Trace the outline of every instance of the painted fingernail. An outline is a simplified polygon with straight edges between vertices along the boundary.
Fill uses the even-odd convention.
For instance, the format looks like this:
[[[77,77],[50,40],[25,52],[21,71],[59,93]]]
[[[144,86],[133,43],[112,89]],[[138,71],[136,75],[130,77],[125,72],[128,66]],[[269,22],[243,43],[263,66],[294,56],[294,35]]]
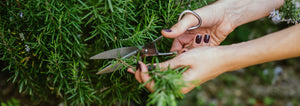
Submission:
[[[205,34],[204,38],[204,42],[207,43],[209,42],[210,36],[209,34]]]
[[[149,71],[151,71],[157,68],[156,67],[155,65],[148,65],[147,67]]]
[[[171,32],[173,30],[169,29],[162,29],[166,32]]]
[[[198,44],[200,44],[202,39],[202,35],[197,35],[196,38],[195,42]]]
[[[183,51],[181,52],[183,53],[187,51],[185,50]]]

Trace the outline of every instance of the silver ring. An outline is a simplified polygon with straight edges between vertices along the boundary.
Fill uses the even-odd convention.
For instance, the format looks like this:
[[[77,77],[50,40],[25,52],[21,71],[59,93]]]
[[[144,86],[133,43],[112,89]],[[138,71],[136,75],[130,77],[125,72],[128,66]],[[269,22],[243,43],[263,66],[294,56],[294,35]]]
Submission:
[[[200,16],[196,13],[194,11],[188,10],[184,10],[186,11],[181,12],[180,17],[179,15],[178,21],[180,21],[182,17],[185,13],[190,13],[194,15],[198,20],[199,21],[197,25],[190,28],[188,28],[188,30],[192,30],[197,28],[201,26],[202,22],[202,20]]]

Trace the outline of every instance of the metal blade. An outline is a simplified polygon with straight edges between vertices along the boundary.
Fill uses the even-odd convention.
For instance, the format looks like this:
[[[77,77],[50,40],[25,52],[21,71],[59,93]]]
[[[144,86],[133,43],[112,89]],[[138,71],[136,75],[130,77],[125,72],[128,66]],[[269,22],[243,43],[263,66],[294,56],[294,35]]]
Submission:
[[[115,64],[111,64],[106,67],[105,68],[101,70],[96,73],[97,75],[102,74],[109,73],[117,70],[122,69],[122,64],[119,62]],[[137,49],[127,54],[120,59],[122,59],[127,58],[135,54],[140,50]]]
[[[91,57],[90,59],[109,59],[121,57],[125,56],[130,53],[138,49],[136,48],[138,47],[122,47],[124,48],[119,48],[106,51],[100,53],[96,55]]]
[[[140,50],[136,47],[126,47],[122,48],[114,49],[106,51],[105,51],[94,56],[89,59],[108,59],[121,57],[121,59],[130,57],[131,56],[137,53]],[[97,75],[102,74],[108,73],[118,70],[122,69],[123,64],[119,62],[115,64],[111,64],[96,73]],[[154,44],[159,40],[163,38],[163,36],[161,36],[159,37],[150,43],[150,44]],[[162,54],[160,55],[168,55],[168,53]],[[141,46],[142,49],[145,46]],[[156,47],[155,48],[156,50]]]
[[[117,70],[122,69],[122,64],[119,62],[115,64],[110,64],[110,65],[101,70],[96,73],[97,75],[102,74],[109,73]]]

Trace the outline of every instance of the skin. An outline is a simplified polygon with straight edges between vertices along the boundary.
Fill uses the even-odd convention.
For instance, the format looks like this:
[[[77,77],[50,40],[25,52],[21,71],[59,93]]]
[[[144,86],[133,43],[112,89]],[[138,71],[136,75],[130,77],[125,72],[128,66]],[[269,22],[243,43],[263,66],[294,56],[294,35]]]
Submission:
[[[161,32],[164,37],[171,38],[175,38],[172,46],[170,52],[179,51],[180,54],[183,50],[187,51],[186,46],[190,49],[201,46],[216,46],[220,44],[227,36],[230,33],[237,27],[243,24],[262,18],[268,16],[272,9],[277,8],[284,4],[284,0],[219,0],[219,1],[211,5],[206,6],[193,11],[201,17],[202,21],[201,27],[193,30],[187,31],[187,29],[198,24],[198,19],[191,14],[186,14],[180,21],[170,28],[173,31],[169,32],[162,30]],[[204,43],[204,37],[205,33],[210,35],[210,39],[209,43]],[[202,35],[202,40],[198,45],[195,41],[196,35]]]
[[[182,89],[182,93],[186,93],[193,89],[196,86],[216,77],[222,73],[239,69],[245,67],[266,62],[279,60],[291,58],[300,56],[300,41],[299,43],[300,35],[300,24],[288,28],[278,32],[272,33],[260,38],[246,42],[239,43],[231,45],[220,46],[212,47],[201,47],[195,48],[191,50],[181,54],[170,60],[159,64],[159,67],[164,70],[170,65],[170,68],[175,68],[181,66],[188,66],[190,67],[187,71],[183,73],[183,80],[188,82],[193,81],[198,81],[198,84],[187,83],[188,87]],[[145,82],[151,78],[147,73],[148,71],[147,66],[143,63],[139,62],[141,68],[135,72],[129,67],[128,71],[135,74],[136,79],[140,82]],[[146,88],[153,92],[155,90],[151,89],[154,82],[147,83]]]
[[[183,45],[189,45],[191,49],[188,51],[179,55],[172,59],[157,65],[164,71],[167,67],[174,68],[182,66],[189,66],[189,69],[183,73],[183,80],[187,81],[188,86],[182,89],[182,93],[187,93],[198,85],[216,77],[221,74],[226,72],[235,70],[253,65],[271,61],[286,59],[300,56],[300,46],[299,38],[300,40],[300,24],[288,28],[265,36],[257,39],[232,45],[216,46],[221,43],[232,30],[238,26],[257,19],[267,16],[272,9],[280,7],[284,2],[284,0],[242,0],[244,1],[236,0],[220,0],[210,6],[195,10],[202,18],[203,22],[202,26],[194,31],[185,31],[190,27],[196,25],[197,19],[188,14],[179,22],[171,28],[172,32],[168,32],[162,31],[162,34],[166,37],[175,38],[171,51],[181,51],[187,48],[182,48]],[[141,83],[145,82],[151,78],[147,73],[148,71],[147,66],[143,63],[139,61],[140,67],[136,72],[132,68],[128,68],[128,72],[135,74],[135,78]],[[203,34],[206,33],[210,34],[211,38],[209,44],[203,44],[203,41],[199,44],[195,44],[195,36],[198,34]],[[149,91],[154,92],[152,88],[155,82],[152,81],[145,86]],[[214,9],[214,6],[224,9]],[[190,83],[191,81],[196,83]],[[211,12],[204,12],[209,11]]]

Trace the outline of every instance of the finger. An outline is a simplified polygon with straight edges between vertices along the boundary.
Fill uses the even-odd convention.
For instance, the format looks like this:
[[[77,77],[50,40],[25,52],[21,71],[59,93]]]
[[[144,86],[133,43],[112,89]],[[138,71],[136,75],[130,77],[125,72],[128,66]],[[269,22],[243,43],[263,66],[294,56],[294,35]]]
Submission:
[[[174,52],[179,51],[182,49],[182,45],[178,39],[176,39],[178,38],[174,39],[172,46],[170,50],[170,52]]]
[[[152,78],[151,77],[150,75],[149,75],[147,67],[144,63],[140,62],[139,63],[141,66],[141,78],[144,83],[145,83]],[[154,82],[155,81],[151,81],[149,82],[144,86],[151,92],[155,91],[153,90]]]
[[[188,48],[182,48],[184,49],[180,50],[178,54],[180,54],[184,53],[188,51]]]
[[[192,44],[192,48],[198,47],[203,45],[203,35],[201,34],[197,34],[199,35],[196,35],[194,39]]]
[[[172,69],[179,68],[177,67],[184,66],[189,66],[184,62],[187,60],[183,60],[181,55],[178,55],[178,56],[170,60],[160,63],[159,66],[162,71],[164,71],[168,69],[168,67]]]
[[[224,9],[223,8],[218,6],[214,6],[210,5],[211,6],[206,6],[199,9],[193,11],[195,12],[201,17],[202,23],[201,22],[201,27],[210,27],[217,24],[218,23],[220,23],[222,16],[223,18],[224,11],[223,13]],[[185,32],[189,28],[193,26],[196,26],[199,22],[199,20],[192,14],[188,13],[177,23],[169,29],[165,29],[161,31],[162,35],[169,38],[174,38],[179,36]],[[216,14],[211,14],[213,13],[218,13]]]
[[[142,83],[141,74],[141,70],[139,69],[137,69],[135,73],[135,77],[138,82],[141,83]]]
[[[148,69],[146,65],[144,63],[140,62],[139,63],[141,66],[141,70],[142,74],[141,72],[142,80],[144,82],[145,82],[149,80],[150,78],[151,80],[151,77],[148,73]]]
[[[128,68],[127,71],[128,72],[134,74],[135,74],[135,73],[132,68]]]
[[[210,34],[205,34],[203,40],[203,45],[205,46],[209,46],[211,41],[210,42],[211,38]]]
[[[191,45],[191,43],[187,44],[182,47],[185,48],[189,49]]]
[[[182,35],[174,39],[172,46],[170,51],[172,52],[176,51],[180,51],[181,49],[186,47],[187,46],[193,45],[192,44],[192,40],[193,40],[195,35],[192,33],[194,32],[188,31],[186,32]]]
[[[175,38],[179,36],[185,32],[186,30],[187,32],[187,29],[198,24],[198,19],[194,16],[191,14],[186,14],[182,19],[173,26],[172,25],[171,29],[165,29],[161,31],[162,35],[168,38]]]

